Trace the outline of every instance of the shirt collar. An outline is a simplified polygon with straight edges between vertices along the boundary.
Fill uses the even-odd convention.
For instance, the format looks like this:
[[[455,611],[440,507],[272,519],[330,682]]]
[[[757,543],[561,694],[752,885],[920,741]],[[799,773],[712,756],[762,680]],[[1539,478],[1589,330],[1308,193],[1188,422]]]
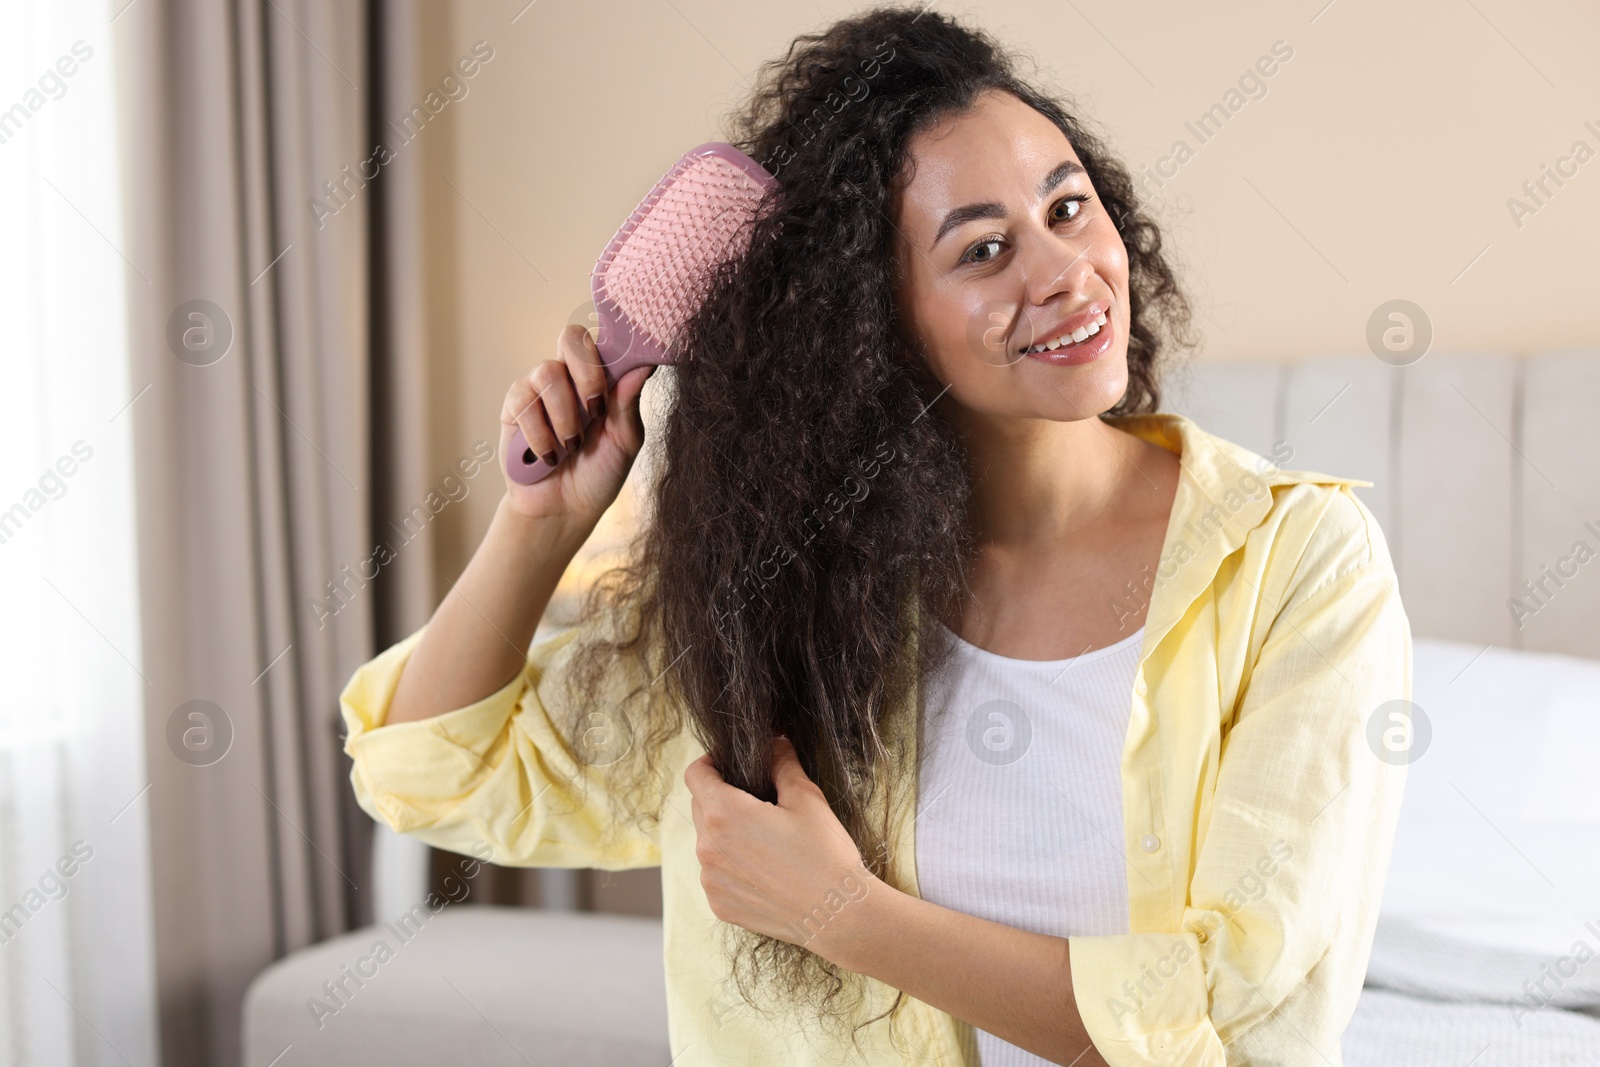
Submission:
[[[1180,476],[1145,623],[1146,632],[1141,662],[1214,579],[1222,563],[1263,520],[1272,507],[1272,487],[1302,483],[1372,486],[1374,482],[1308,470],[1279,468],[1271,459],[1208,432],[1183,414],[1160,412],[1102,417],[1109,424],[1172,451],[1180,456]]]

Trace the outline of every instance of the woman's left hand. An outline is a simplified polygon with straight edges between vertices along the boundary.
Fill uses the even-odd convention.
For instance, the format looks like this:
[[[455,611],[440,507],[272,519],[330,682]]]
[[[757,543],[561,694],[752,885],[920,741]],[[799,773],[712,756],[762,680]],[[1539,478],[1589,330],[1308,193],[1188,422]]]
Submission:
[[[712,911],[719,919],[793,944],[808,945],[827,959],[822,947],[841,931],[840,915],[882,883],[866,869],[857,847],[829,805],[821,789],[806,776],[790,740],[780,737],[774,741],[772,774],[778,795],[777,804],[769,804],[726,782],[705,754],[690,764],[683,775],[692,797],[692,817],[697,833],[696,853],[701,865],[701,882]]]

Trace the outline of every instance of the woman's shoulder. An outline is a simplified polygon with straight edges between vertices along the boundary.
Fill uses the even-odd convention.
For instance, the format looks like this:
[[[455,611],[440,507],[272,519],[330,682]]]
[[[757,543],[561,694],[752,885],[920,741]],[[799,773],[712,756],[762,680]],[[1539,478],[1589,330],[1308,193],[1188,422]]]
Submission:
[[[1189,424],[1189,433],[1204,440],[1209,464],[1220,472],[1217,481],[1233,480],[1254,483],[1250,488],[1265,497],[1255,533],[1257,541],[1271,541],[1273,567],[1286,591],[1303,597],[1358,570],[1393,576],[1393,563],[1383,528],[1360,491],[1377,489],[1373,480],[1289,465],[1294,459],[1293,449],[1280,441],[1268,457]]]
[[[1282,553],[1278,570],[1288,572],[1282,583],[1285,601],[1301,601],[1358,572],[1380,581],[1398,583],[1384,529],[1366,502],[1358,494],[1352,480],[1329,479],[1314,472],[1283,472],[1307,477],[1287,479],[1272,485],[1272,505],[1264,522],[1276,528],[1275,540]]]

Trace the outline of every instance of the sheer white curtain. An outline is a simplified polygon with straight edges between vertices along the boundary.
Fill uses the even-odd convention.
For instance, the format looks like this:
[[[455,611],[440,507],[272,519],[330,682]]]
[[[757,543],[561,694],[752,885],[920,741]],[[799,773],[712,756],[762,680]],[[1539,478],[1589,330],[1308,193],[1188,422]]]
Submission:
[[[141,383],[129,381],[126,301],[139,298],[148,268],[124,260],[111,37],[123,0],[0,3],[0,1065],[156,1065],[157,1058],[145,757],[141,724],[146,683],[140,672],[129,407],[139,401]]]

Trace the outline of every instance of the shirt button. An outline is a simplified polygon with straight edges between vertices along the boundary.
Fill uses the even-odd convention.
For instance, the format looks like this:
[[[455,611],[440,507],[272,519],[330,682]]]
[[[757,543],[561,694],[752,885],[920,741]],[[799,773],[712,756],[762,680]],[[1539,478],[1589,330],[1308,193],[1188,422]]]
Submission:
[[[1160,846],[1159,837],[1148,834],[1140,839],[1140,846],[1146,853],[1154,853]]]
[[[1141,676],[1138,681],[1136,687],[1137,692],[1141,695],[1147,694],[1148,686],[1146,680]]]

